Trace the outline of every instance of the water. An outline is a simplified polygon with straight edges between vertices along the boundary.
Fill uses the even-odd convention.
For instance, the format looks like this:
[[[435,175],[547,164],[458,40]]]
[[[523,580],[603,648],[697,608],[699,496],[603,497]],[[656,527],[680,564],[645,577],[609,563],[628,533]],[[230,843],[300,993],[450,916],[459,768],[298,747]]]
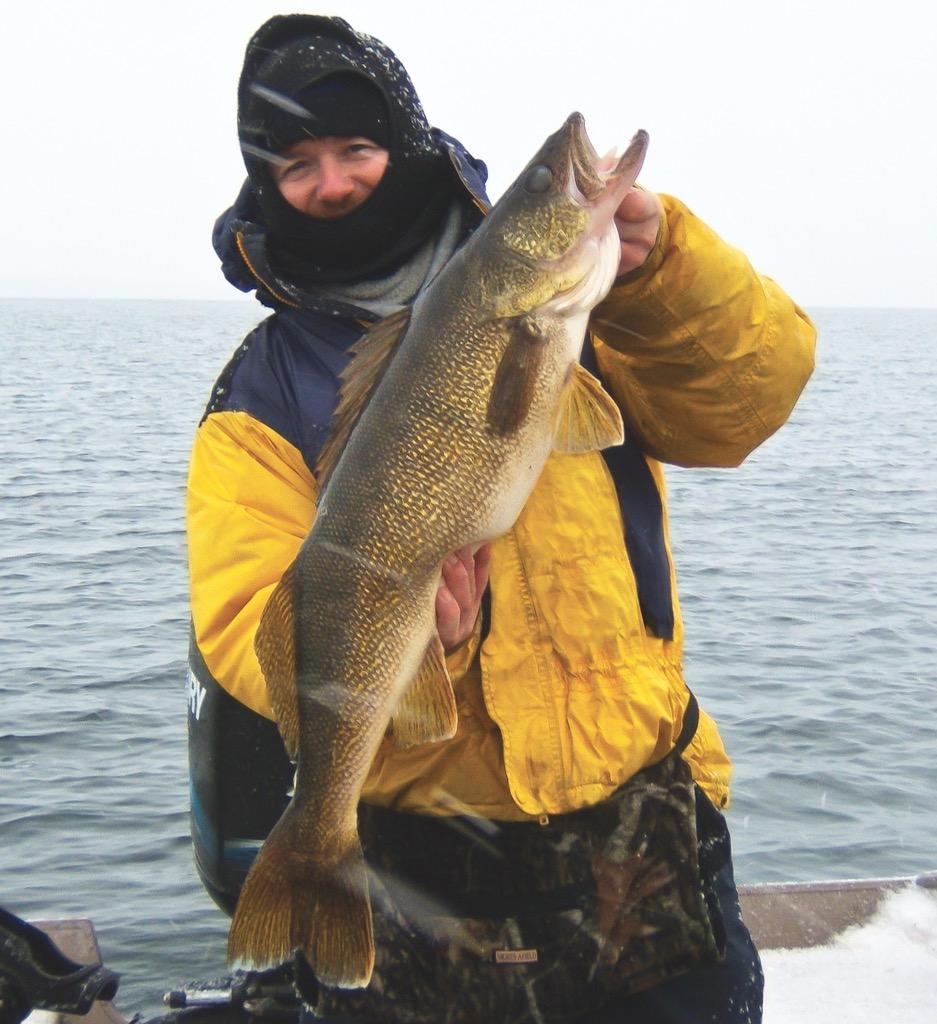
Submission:
[[[747,882],[914,873],[937,864],[937,818],[932,811],[937,781],[937,585],[933,571],[937,561],[937,472],[934,461],[937,408],[931,386],[937,311],[836,311],[818,313],[821,336],[818,370],[789,423],[736,471],[676,471],[670,474],[672,523],[687,625],[687,676],[721,726],[737,768],[732,823],[738,876]]]
[[[227,924],[196,880],[188,838],[184,674],[187,626],[183,495],[190,440],[214,379],[243,333],[264,311],[250,303],[66,302],[2,300],[0,304],[0,630],[0,903],[27,917],[92,917],[107,964],[123,974],[119,1008],[155,1012],[163,988],[222,971]],[[937,611],[934,443],[937,412],[930,385],[937,311],[820,311],[820,367],[791,422],[736,471],[671,471],[672,524],[687,628],[688,679],[719,722],[737,766],[731,821],[739,880],[752,881],[902,874],[937,868]]]

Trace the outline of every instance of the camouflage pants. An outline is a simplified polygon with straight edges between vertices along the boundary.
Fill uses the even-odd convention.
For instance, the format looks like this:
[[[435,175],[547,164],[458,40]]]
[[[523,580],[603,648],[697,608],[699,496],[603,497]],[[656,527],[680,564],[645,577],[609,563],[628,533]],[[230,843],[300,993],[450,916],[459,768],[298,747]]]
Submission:
[[[316,1016],[373,1024],[545,1024],[575,1020],[623,993],[640,991],[693,967],[720,961],[726,941],[718,901],[701,882],[697,844],[695,788],[685,761],[676,753],[632,779],[609,800],[593,808],[552,818],[547,824],[489,822],[471,818],[428,818],[361,806],[359,828],[371,874],[377,963],[370,987],[361,991],[319,989]]]

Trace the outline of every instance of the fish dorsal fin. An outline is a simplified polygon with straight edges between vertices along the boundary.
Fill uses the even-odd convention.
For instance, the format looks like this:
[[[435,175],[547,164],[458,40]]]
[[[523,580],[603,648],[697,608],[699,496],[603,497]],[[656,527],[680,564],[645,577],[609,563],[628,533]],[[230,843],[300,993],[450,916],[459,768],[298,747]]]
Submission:
[[[621,444],[624,439],[623,421],[618,406],[594,376],[577,363],[563,395],[560,413],[554,438],[554,450],[569,453],[581,453],[598,450]]]
[[[446,664],[443,646],[437,634],[433,638],[428,647],[417,675],[403,694],[395,710],[392,721],[394,740],[398,746],[407,747],[448,739],[455,735],[458,718],[453,688]]]
[[[350,349],[352,359],[342,374],[342,385],[338,403],[334,414],[332,431],[321,450],[317,462],[315,472],[320,489],[324,487],[347,443],[353,429],[390,362],[392,356],[408,327],[412,311],[408,306],[373,325]]]
[[[254,648],[265,679],[272,708],[289,757],[294,762],[298,760],[299,742],[299,718],[295,671],[294,630],[294,562],[285,572],[265,605],[255,637]]]

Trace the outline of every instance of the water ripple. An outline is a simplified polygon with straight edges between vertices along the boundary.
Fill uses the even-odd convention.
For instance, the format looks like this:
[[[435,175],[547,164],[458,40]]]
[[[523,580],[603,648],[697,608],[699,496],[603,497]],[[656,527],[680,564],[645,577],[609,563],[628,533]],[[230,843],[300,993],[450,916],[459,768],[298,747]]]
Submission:
[[[0,726],[0,875],[9,907],[32,917],[93,917],[107,963],[124,973],[120,1006],[127,1016],[166,986],[222,968],[226,923],[196,880],[189,843],[184,708],[188,624],[183,512],[186,469],[192,436],[213,380],[260,309],[243,303],[121,303],[0,301],[0,398],[6,429],[0,439],[0,553],[3,722]],[[819,311],[821,343],[819,368],[792,420],[736,471],[669,471],[671,519],[686,630],[688,680],[721,727],[736,766],[731,824],[738,877],[744,881],[900,874],[935,868],[937,765],[937,533],[937,474],[926,457],[937,434],[937,405],[928,386],[937,339],[937,313],[900,311]]]

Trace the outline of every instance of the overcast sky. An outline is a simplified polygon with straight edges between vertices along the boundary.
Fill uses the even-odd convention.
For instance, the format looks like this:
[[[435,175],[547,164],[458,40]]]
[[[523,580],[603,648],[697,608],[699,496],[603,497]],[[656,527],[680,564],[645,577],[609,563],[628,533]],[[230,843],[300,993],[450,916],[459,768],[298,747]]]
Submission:
[[[458,137],[491,167],[491,197],[496,198],[550,132],[575,108],[582,111],[597,149],[624,143],[639,126],[652,137],[641,183],[677,195],[806,306],[937,306],[937,5],[928,0],[890,2],[662,0],[477,0],[449,5],[439,0],[349,0],[305,11],[337,14],[388,43],[407,65],[432,122]],[[0,296],[236,298],[220,273],[209,239],[213,219],[232,201],[243,175],[235,128],[235,86],[247,38],[269,15],[303,9],[245,0],[164,0],[160,3],[18,0],[5,7],[0,82],[6,128]]]

